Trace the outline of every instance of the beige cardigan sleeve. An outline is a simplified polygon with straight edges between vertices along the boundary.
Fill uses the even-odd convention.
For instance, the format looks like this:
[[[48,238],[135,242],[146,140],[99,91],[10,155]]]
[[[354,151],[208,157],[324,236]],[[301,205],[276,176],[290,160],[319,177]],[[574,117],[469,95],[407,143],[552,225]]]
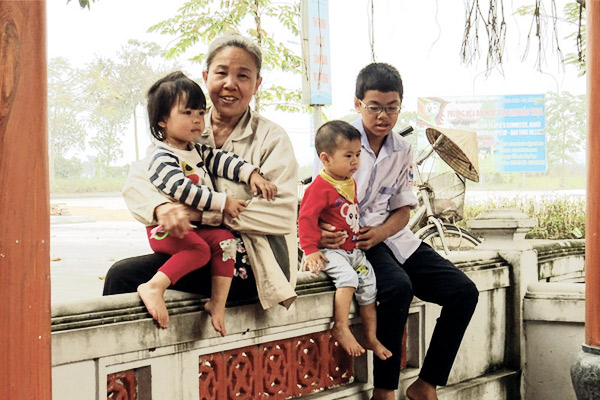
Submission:
[[[274,235],[285,235],[295,232],[298,202],[297,197],[297,164],[291,142],[283,129],[276,125],[267,123],[265,129],[269,129],[268,135],[260,132],[252,137],[255,142],[250,146],[255,150],[259,150],[259,154],[251,155],[251,162],[260,167],[261,174],[269,181],[277,186],[277,194],[274,200],[269,201],[260,196],[251,197],[245,210],[235,218],[224,215],[224,223],[232,229],[242,233],[251,234]],[[233,193],[236,188],[230,187],[224,192]],[[230,186],[230,182],[220,181],[224,185]]]

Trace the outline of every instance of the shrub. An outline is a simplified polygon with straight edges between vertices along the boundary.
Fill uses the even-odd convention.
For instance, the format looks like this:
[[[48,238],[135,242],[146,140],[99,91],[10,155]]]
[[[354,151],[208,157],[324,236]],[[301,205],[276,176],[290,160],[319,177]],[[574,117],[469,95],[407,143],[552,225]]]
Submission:
[[[537,225],[526,235],[526,239],[568,239],[585,237],[585,200],[580,198],[560,197],[562,198],[523,198],[501,199],[492,199],[472,204],[466,203],[464,210],[464,220],[460,222],[466,228],[466,220],[473,219],[485,210],[503,208],[514,208],[537,220]]]

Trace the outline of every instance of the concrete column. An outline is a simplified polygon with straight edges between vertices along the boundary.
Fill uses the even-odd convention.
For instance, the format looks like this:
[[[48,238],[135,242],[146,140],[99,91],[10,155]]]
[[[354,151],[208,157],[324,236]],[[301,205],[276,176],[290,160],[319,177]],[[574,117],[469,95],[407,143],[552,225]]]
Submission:
[[[0,351],[0,386],[5,398],[45,400],[51,398],[50,321],[49,236],[49,209],[46,86],[46,0],[12,1],[0,0],[0,175],[2,182],[0,193]]]
[[[586,221],[586,269],[585,342],[582,352],[571,370],[572,380],[578,400],[600,398],[600,157],[600,115],[598,111],[600,106],[600,0],[586,0],[587,22],[587,50],[586,55],[587,75],[588,115],[587,142],[587,176]]]

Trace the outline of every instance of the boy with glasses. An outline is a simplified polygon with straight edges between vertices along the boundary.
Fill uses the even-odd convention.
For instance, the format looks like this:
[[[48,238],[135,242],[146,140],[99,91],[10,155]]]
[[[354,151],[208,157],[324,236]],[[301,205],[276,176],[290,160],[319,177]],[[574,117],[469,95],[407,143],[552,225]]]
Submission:
[[[403,86],[399,73],[393,66],[383,63],[372,63],[361,70],[357,77],[355,95],[355,108],[362,117],[352,124],[361,132],[361,162],[355,176],[360,213],[360,230],[356,247],[364,251],[375,272],[377,285],[377,332],[380,341],[393,355],[385,361],[374,357],[374,383],[373,400],[395,399],[395,391],[398,387],[402,338],[413,294],[423,301],[435,303],[443,307],[437,322],[418,379],[407,388],[407,398],[414,400],[437,400],[437,386],[445,386],[457,352],[478,300],[478,290],[472,281],[461,271],[414,235],[407,227],[411,209],[417,206],[417,199],[413,191],[412,150],[405,140],[392,132],[402,106]],[[346,234],[325,223],[322,227],[321,247],[336,248],[345,240]]]

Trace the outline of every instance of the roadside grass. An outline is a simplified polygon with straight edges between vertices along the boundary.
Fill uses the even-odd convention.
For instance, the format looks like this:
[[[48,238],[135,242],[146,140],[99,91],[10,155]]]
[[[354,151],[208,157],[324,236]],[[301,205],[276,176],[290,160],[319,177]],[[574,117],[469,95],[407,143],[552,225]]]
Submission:
[[[50,194],[74,194],[93,193],[116,192],[121,192],[124,185],[125,179],[124,177],[103,177],[99,178],[56,178],[50,187]]]
[[[562,197],[520,197],[518,195],[512,198],[497,197],[475,202],[467,202],[464,207],[464,218],[458,225],[466,229],[466,220],[473,219],[486,210],[502,208],[515,208],[538,221],[537,226],[525,238],[554,239],[562,239],[581,238],[585,237],[585,200],[580,198]],[[106,177],[102,178],[56,178],[50,189],[51,194],[76,194],[118,192],[122,190],[125,181],[124,177]],[[567,185],[560,185],[561,179],[545,176],[526,177],[527,186],[522,189],[533,190],[537,189],[547,190],[584,187],[584,177],[572,177],[564,181]],[[504,189],[518,191],[514,182],[501,183],[493,184],[489,182],[482,185],[478,184],[472,184],[466,189],[479,191],[492,190],[496,191]],[[303,172],[309,177],[308,167]]]
[[[530,217],[537,219],[537,225],[526,235],[526,239],[569,239],[585,237],[585,200],[580,198],[564,197],[555,198],[506,198],[490,199],[471,204],[466,203],[464,207],[464,219],[458,224],[466,229],[466,221],[474,218],[483,212],[491,209],[512,208],[517,209]]]

